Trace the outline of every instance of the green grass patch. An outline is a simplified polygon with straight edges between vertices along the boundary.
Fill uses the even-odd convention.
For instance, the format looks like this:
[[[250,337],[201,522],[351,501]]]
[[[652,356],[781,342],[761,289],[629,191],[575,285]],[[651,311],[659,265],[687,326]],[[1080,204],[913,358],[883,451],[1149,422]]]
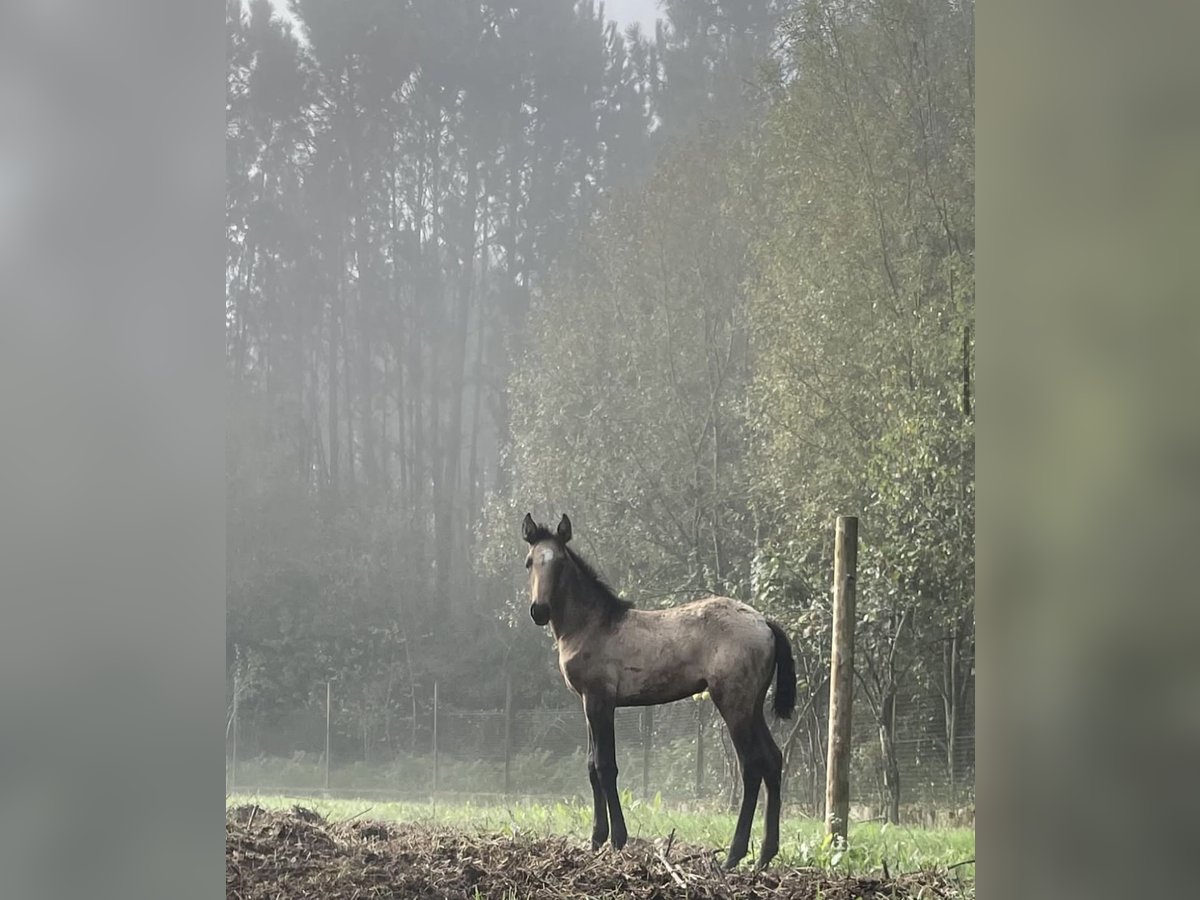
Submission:
[[[880,873],[885,863],[891,874],[957,866],[954,871],[966,881],[974,880],[975,864],[956,865],[975,858],[975,834],[972,828],[927,829],[871,823],[852,825],[846,849],[836,850],[825,840],[821,821],[785,815],[781,824],[780,864],[794,866],[816,866],[855,875]],[[265,795],[238,795],[227,798],[227,807],[253,802],[270,809],[288,809],[297,804],[312,808],[333,821],[361,818],[447,826],[496,834],[549,836],[566,835],[586,841],[591,831],[591,804],[576,801],[544,802],[515,799],[507,803],[436,802],[396,802]],[[630,837],[651,840],[666,837],[674,831],[676,840],[724,850],[732,836],[737,815],[731,812],[686,811],[659,800],[645,801],[623,791],[623,805]],[[762,816],[761,805],[752,834],[751,855],[761,837]]]

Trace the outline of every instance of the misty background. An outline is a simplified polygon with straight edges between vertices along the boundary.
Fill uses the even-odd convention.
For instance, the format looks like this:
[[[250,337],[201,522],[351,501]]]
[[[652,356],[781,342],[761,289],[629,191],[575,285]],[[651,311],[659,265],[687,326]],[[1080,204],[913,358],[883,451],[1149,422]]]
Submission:
[[[743,598],[786,625],[797,649],[801,716],[789,738],[789,767],[817,785],[824,756],[833,515],[860,516],[856,711],[863,759],[892,819],[915,777],[950,789],[942,802],[961,803],[974,775],[974,3],[933,0],[684,2],[602,4],[561,0],[367,2],[227,3],[226,375],[227,675],[231,734],[235,694],[242,754],[267,768],[313,745],[312,722],[324,723],[327,682],[336,684],[335,755],[344,763],[385,766],[425,745],[433,683],[459,710],[499,710],[510,682],[521,710],[569,709],[548,635],[528,621],[519,521],[527,509],[548,523],[570,513],[579,550],[641,608],[678,603],[710,590]]]

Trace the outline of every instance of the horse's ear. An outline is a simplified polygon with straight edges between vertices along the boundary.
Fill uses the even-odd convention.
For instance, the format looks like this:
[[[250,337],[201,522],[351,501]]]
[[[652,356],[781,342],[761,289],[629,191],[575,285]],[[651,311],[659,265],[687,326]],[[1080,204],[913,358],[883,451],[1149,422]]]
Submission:
[[[522,523],[522,538],[528,542],[532,543],[532,537],[536,529],[536,525],[530,513],[527,512]]]
[[[564,545],[569,542],[572,534],[571,522],[566,514],[564,513],[557,527],[557,536]]]

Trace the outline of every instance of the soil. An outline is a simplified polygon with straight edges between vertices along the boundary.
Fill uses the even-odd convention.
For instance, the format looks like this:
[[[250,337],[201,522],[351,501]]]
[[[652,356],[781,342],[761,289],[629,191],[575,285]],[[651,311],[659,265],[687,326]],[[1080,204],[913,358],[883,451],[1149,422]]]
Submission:
[[[226,854],[226,896],[232,900],[419,898],[567,900],[612,897],[635,897],[650,900],[714,900],[733,897],[760,900],[879,898],[951,898],[960,896],[958,884],[944,873],[926,872],[883,877],[850,878],[818,869],[773,867],[756,873],[748,861],[733,874],[722,871],[718,852],[665,839],[652,842],[633,840],[621,851],[593,851],[577,838],[497,835],[421,825],[363,820],[329,821],[313,810],[270,811],[251,805],[230,810],[227,815]]]

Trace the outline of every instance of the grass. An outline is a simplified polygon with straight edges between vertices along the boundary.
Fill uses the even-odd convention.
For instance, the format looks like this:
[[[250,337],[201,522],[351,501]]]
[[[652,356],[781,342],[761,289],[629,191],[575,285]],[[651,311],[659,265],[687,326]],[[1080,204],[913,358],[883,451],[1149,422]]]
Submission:
[[[795,866],[813,866],[840,871],[852,876],[882,872],[885,862],[890,874],[951,867],[966,881],[974,881],[975,832],[970,828],[925,829],[874,823],[852,824],[846,849],[833,850],[823,838],[823,824],[817,820],[785,816],[781,824],[780,864]],[[271,795],[238,795],[227,798],[227,807],[253,802],[265,808],[286,809],[298,804],[312,808],[334,821],[355,818],[437,824],[472,830],[513,835],[568,835],[585,841],[591,832],[591,806],[580,802],[545,803],[518,799],[506,804],[458,802],[385,802]],[[716,848],[726,849],[736,821],[735,813],[684,811],[659,801],[647,802],[625,793],[623,803],[630,838],[657,839],[675,832],[676,840]],[[761,834],[761,806],[752,833],[752,855]]]

